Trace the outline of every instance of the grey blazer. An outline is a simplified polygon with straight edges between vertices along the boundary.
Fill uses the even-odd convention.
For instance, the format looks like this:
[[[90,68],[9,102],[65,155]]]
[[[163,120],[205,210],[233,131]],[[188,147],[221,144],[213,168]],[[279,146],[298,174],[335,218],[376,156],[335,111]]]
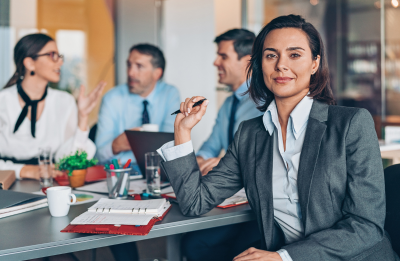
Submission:
[[[298,190],[305,238],[292,244],[281,246],[274,245],[274,235],[279,232],[274,228],[272,175],[273,163],[273,136],[269,135],[262,122],[262,116],[241,123],[227,152],[218,165],[207,176],[201,176],[194,153],[161,164],[171,182],[178,199],[182,214],[192,216],[204,214],[244,187],[248,197],[250,205],[256,216],[263,239],[262,248],[267,250],[274,251],[280,248],[286,249],[294,261],[301,260],[307,261],[318,260],[398,260],[384,231],[385,211],[385,201],[384,178],[379,146],[371,115],[364,109],[330,106],[314,100],[310,114],[301,155],[298,176]]]

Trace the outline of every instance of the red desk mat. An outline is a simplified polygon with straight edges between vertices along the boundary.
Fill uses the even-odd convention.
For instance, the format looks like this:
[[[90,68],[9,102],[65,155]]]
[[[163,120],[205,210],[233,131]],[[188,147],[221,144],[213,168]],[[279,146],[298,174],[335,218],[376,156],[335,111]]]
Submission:
[[[79,233],[102,234],[109,234],[132,235],[147,235],[150,231],[156,222],[161,221],[169,211],[172,206],[172,204],[164,213],[161,217],[157,218],[153,218],[147,225],[143,226],[123,225],[119,226],[111,225],[69,225],[60,232],[75,233]]]

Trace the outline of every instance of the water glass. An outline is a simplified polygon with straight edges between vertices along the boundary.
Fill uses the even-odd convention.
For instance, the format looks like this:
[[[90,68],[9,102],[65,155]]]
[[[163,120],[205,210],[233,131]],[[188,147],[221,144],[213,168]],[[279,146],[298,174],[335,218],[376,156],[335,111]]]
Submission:
[[[150,152],[145,154],[146,179],[147,183],[147,187],[146,192],[150,194],[156,195],[160,195],[161,194],[160,181],[160,168],[161,158],[157,152]]]
[[[46,147],[44,148],[40,148],[39,151],[39,158],[38,158],[40,177],[40,184],[42,188],[52,187],[53,183],[53,179],[52,174],[53,169],[52,160],[52,155],[50,147]]]

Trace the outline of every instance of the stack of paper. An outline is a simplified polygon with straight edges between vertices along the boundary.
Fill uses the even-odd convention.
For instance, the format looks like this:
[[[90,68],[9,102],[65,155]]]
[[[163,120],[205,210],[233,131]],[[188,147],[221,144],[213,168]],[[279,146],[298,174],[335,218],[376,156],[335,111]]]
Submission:
[[[12,191],[4,190],[0,190],[0,218],[2,218],[18,214],[48,206],[47,199],[45,196],[36,195],[28,193],[24,193]]]

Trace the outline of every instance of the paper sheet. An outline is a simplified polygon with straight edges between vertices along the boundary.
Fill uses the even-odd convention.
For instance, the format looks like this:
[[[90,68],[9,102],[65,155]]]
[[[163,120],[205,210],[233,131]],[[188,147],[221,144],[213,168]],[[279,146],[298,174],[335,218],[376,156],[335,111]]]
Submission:
[[[241,190],[236,193],[236,194],[231,197],[227,199],[218,206],[221,206],[233,205],[238,204],[248,202],[248,201],[244,188],[241,189]]]
[[[85,212],[73,220],[71,223],[75,225],[80,224],[104,224],[125,225],[147,225],[154,215],[139,214],[100,214],[93,212]]]
[[[168,186],[168,187],[161,189],[161,194],[165,194],[173,192],[173,190],[172,186]]]
[[[105,195],[98,194],[89,192],[79,191],[73,190],[72,193],[76,196],[77,200],[77,202],[71,205],[71,206],[84,204],[92,202],[95,202],[101,199],[102,198],[107,198],[107,196]],[[40,191],[32,192],[32,194],[45,195],[41,190]]]
[[[108,194],[108,190],[106,181],[103,181],[99,182],[87,185],[77,188],[76,189],[76,190],[85,191]],[[138,179],[140,180],[133,180],[130,181],[129,194],[141,194],[146,188],[146,181],[142,179]]]
[[[163,198],[162,199],[144,200],[124,200],[108,199],[102,198],[95,204],[89,208],[89,212],[96,212],[103,211],[107,213],[109,212],[114,213],[130,213],[133,211],[141,209],[144,212],[146,208],[146,212],[153,212],[153,214],[157,214],[160,210],[161,211],[167,200]]]

